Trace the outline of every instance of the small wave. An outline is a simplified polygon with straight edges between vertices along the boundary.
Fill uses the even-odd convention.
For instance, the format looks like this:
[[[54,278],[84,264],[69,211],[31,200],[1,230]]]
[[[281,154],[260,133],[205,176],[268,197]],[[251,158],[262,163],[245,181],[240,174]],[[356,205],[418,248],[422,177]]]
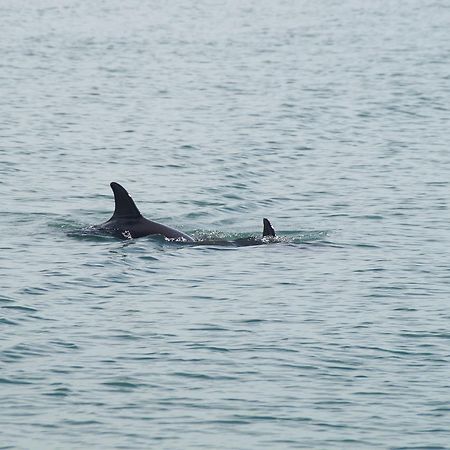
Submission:
[[[43,394],[47,396],[60,397],[65,397],[69,396],[72,392],[69,388],[56,388],[56,389],[50,392],[47,392]]]
[[[237,377],[226,375],[220,374],[222,375],[210,375],[201,373],[185,372],[174,372],[172,375],[179,377],[195,379],[206,380],[233,380],[237,379]]]
[[[24,380],[7,378],[2,377],[1,379],[0,377],[0,384],[9,384],[24,385],[28,385],[33,383]]]
[[[11,325],[16,326],[14,325],[19,325],[19,323],[15,321],[10,320],[5,318],[0,318],[0,324],[7,325]]]
[[[14,300],[12,298],[2,295],[0,295],[0,303],[12,303],[16,300]]]
[[[34,308],[26,306],[18,305],[6,305],[2,306],[3,309],[7,309],[25,312],[37,312],[38,310]]]
[[[145,386],[145,384],[141,383],[123,380],[112,380],[110,381],[106,381],[102,383],[102,385],[116,389],[121,390],[125,390],[127,391],[139,388]]]

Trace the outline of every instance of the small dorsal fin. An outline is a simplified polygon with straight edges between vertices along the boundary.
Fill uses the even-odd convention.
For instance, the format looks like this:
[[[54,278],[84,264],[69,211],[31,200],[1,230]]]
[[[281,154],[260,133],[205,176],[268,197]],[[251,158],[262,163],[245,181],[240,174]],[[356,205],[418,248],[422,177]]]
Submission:
[[[275,237],[275,231],[270,222],[267,218],[264,218],[263,221],[263,237],[269,236],[274,237]]]
[[[133,200],[126,190],[119,184],[115,182],[111,182],[110,185],[113,191],[115,200],[115,210],[112,218],[118,218],[135,219],[142,217],[141,213],[136,206]]]

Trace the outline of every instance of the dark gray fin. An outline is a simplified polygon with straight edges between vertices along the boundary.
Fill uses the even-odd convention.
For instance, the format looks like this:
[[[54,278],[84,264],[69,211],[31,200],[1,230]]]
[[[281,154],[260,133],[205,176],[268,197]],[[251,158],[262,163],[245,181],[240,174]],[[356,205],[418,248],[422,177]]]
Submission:
[[[137,219],[142,217],[141,213],[136,206],[133,200],[126,190],[119,184],[112,181],[110,185],[113,191],[115,200],[115,210],[112,219]]]
[[[267,218],[264,218],[263,221],[263,237],[269,236],[274,237],[275,237],[275,231],[270,222]]]

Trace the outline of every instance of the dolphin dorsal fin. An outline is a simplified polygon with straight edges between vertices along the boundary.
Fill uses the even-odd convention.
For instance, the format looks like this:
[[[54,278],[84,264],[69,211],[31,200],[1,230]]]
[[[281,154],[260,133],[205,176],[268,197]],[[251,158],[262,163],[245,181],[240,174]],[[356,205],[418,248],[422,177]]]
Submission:
[[[112,218],[117,218],[136,219],[142,217],[142,216],[139,210],[136,206],[133,200],[126,190],[119,184],[115,182],[111,182],[110,185],[113,191],[115,200],[115,210]]]
[[[263,221],[263,237],[269,236],[274,237],[275,237],[275,231],[270,222],[267,218],[264,218]]]

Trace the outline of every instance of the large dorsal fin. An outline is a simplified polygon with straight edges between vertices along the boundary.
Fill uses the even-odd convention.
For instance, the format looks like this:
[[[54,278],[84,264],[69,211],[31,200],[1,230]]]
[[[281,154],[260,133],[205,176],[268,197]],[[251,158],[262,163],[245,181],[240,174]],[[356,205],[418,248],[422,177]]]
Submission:
[[[136,219],[142,217],[141,213],[136,206],[133,200],[126,190],[119,184],[112,181],[110,185],[113,191],[115,200],[115,210],[112,218]]]
[[[274,237],[275,237],[275,231],[270,222],[267,218],[264,218],[263,221],[263,237],[269,236]]]

